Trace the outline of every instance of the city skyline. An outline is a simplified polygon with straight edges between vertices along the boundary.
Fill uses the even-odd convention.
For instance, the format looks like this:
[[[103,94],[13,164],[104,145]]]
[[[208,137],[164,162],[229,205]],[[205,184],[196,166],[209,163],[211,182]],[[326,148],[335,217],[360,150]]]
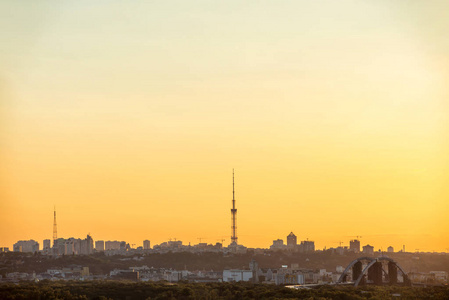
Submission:
[[[362,246],[371,246],[374,252],[393,252],[393,249],[399,252],[423,252],[435,252],[448,253],[449,248],[444,249],[447,251],[440,251],[421,249],[407,249],[405,243],[400,247],[395,247],[396,243],[391,243],[387,246],[370,245],[369,241],[365,243],[360,242],[363,236],[345,236],[346,240],[341,240],[337,242],[338,246],[334,242],[330,245],[325,244],[323,248],[315,248],[315,242],[311,241],[314,250],[339,249],[352,249],[354,246],[361,251]],[[234,169],[233,171],[233,205],[231,211],[232,218],[231,235],[229,239],[225,239],[225,236],[203,237],[196,238],[196,242],[187,241],[186,242],[179,238],[169,238],[165,240],[157,242],[152,242],[152,245],[157,246],[170,242],[177,241],[184,246],[197,246],[203,243],[211,245],[219,244],[223,247],[229,247],[230,250],[238,244],[233,237],[236,237],[234,216],[232,212],[235,207],[234,176]],[[295,246],[300,244],[297,239],[297,237],[292,231],[284,238],[279,238],[273,239],[273,244],[270,246],[248,247],[253,248],[279,250],[286,250],[290,244],[294,243]],[[150,249],[150,244],[151,240],[146,239],[142,241],[142,245],[134,240],[130,241],[126,239],[112,239],[108,240],[99,238],[101,239],[93,239],[94,243],[101,242],[121,242],[125,243],[133,249],[140,247],[146,249]],[[56,207],[54,207],[53,238],[51,248],[55,247],[58,239],[67,240],[67,238],[57,238],[56,211]],[[16,242],[29,241],[36,242],[44,247],[37,249],[42,251],[46,248],[45,243],[49,243],[51,239],[44,239],[42,244],[32,239],[21,239]],[[1,248],[5,248],[15,249],[15,247],[9,247],[9,245],[0,245]],[[309,239],[307,236],[302,242],[309,243]],[[71,236],[68,240],[79,239]],[[90,232],[86,235],[92,239]],[[229,244],[224,242],[230,240]],[[239,244],[243,246],[247,248],[245,245]],[[235,249],[229,251],[237,251]]]
[[[338,246],[334,247],[325,247],[322,249],[316,249],[314,241],[307,239],[299,242],[296,235],[291,231],[284,239],[275,239],[270,247],[249,248],[242,245],[237,246],[236,242],[232,242],[227,245],[224,243],[225,239],[220,239],[215,242],[207,242],[215,238],[198,238],[197,244],[189,242],[185,243],[179,239],[169,239],[160,243],[151,245],[151,241],[147,239],[140,244],[129,242],[125,240],[111,240],[95,239],[88,233],[86,239],[72,237],[53,239],[53,243],[50,239],[45,239],[42,244],[33,239],[27,240],[19,240],[11,247],[0,247],[1,252],[6,252],[10,251],[19,252],[40,252],[46,255],[58,256],[67,251],[66,255],[74,253],[88,255],[93,254],[95,249],[97,251],[118,250],[125,250],[122,254],[130,250],[165,250],[173,248],[179,252],[186,251],[191,247],[201,249],[206,252],[211,250],[221,250],[232,253],[245,253],[250,249],[278,250],[308,253],[319,251],[333,250],[340,254],[350,251],[356,253],[366,253],[370,255],[377,253],[409,252],[410,253],[427,253],[416,248],[415,251],[407,251],[406,245],[402,245],[402,248],[398,249],[390,245],[385,249],[382,247],[378,248],[368,243],[362,244],[360,240],[363,237],[359,236],[349,241],[340,241]],[[67,248],[67,243],[73,248],[74,242],[78,242],[78,250]],[[86,253],[78,253],[83,246]],[[27,248],[23,250],[18,246],[23,244]]]
[[[294,231],[299,240],[313,239],[317,248],[331,247],[357,236],[377,247],[400,249],[404,243],[409,251],[446,251],[449,246],[449,100],[449,43],[447,37],[449,3],[445,1],[284,1],[245,2],[230,0],[219,4],[202,1],[70,2],[25,2],[8,0],[0,2],[0,239],[1,247],[26,239],[52,239],[53,205],[57,210],[57,237],[83,237],[89,233],[104,240],[125,240],[137,244],[148,238],[153,245],[174,238],[193,243],[204,237],[230,240],[231,171],[235,167],[238,214],[238,243],[250,247],[269,247],[272,241]]]

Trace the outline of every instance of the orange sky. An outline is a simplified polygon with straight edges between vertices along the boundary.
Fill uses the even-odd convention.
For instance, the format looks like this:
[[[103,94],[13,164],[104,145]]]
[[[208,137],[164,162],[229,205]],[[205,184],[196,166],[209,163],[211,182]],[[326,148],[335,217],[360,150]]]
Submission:
[[[445,251],[449,246],[448,164],[449,142],[449,39],[449,4],[445,1],[410,2],[406,1],[286,1],[228,2],[182,1],[136,2],[106,1],[93,4],[89,1],[24,3],[3,0],[0,9],[0,246],[10,247],[19,239],[41,240],[52,237],[53,205],[57,208],[59,237],[85,237],[89,232],[95,240],[124,240],[140,246],[145,238],[154,245],[172,238],[197,244],[199,237],[212,244],[223,238],[228,245],[231,231],[232,168],[236,168],[236,192],[239,242],[250,247],[265,247],[292,231],[302,240],[315,240],[317,248],[334,247],[356,236],[378,248],[406,246],[408,251]]]

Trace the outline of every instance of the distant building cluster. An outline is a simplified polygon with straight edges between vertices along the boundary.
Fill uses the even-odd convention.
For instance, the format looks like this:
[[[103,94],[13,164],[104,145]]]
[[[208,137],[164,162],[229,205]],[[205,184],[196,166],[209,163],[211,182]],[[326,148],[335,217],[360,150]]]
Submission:
[[[270,250],[286,250],[295,252],[306,253],[310,253],[315,251],[315,245],[313,241],[307,241],[309,240],[301,241],[298,245],[297,241],[297,237],[291,232],[287,237],[287,244],[284,244],[284,241],[281,239],[274,240],[272,245],[270,246]]]
[[[223,244],[223,239],[221,243],[210,244],[201,242],[201,237],[199,243],[195,245],[184,245],[180,240],[171,240],[155,245],[151,248],[150,240],[144,240],[142,246],[135,248],[135,244],[130,244],[125,241],[108,241],[100,240],[94,241],[90,234],[84,239],[74,238],[58,238],[56,216],[56,208],[54,211],[53,234],[53,245],[51,245],[51,240],[46,238],[43,242],[42,252],[39,247],[39,243],[33,240],[23,240],[19,241],[13,245],[13,252],[26,252],[33,253],[40,252],[46,255],[89,255],[95,252],[103,252],[107,255],[125,255],[142,252],[156,253],[175,252],[219,252],[244,253],[248,250],[245,246],[238,244],[236,216],[237,212],[234,185],[234,170],[233,172],[233,193],[231,213],[232,223],[231,242],[226,248]],[[298,242],[297,236],[291,231],[286,238],[286,245],[282,239],[275,239],[269,249],[273,251],[284,251],[304,253],[311,253],[316,251],[314,241],[305,240]],[[363,252],[366,255],[374,255],[374,247],[368,244],[361,249],[361,245],[358,239],[350,240],[349,247],[342,247],[340,242],[340,247],[328,249],[340,254],[348,252],[359,253]],[[10,248],[2,247],[0,252],[8,252]],[[391,253],[395,250],[390,246],[387,251]],[[405,252],[405,245],[402,251]]]
[[[89,255],[94,253],[93,240],[91,236],[87,235],[86,239],[68,238],[69,239],[60,238],[54,241],[54,246],[50,249],[44,249],[44,254],[55,255]],[[48,246],[48,241],[47,244]]]
[[[314,242],[307,240],[302,241],[298,244],[297,240],[297,236],[292,232],[286,238],[287,242],[288,243],[284,244],[284,240],[280,239],[273,240],[270,250],[277,251],[281,250],[286,251],[296,252],[303,253],[310,253],[316,251]],[[371,256],[375,254],[375,252],[383,252],[382,250],[376,251],[375,250],[374,246],[368,244],[362,247],[359,239],[354,239],[349,241],[349,246],[341,246],[333,248],[322,250],[329,250],[338,254],[342,255],[349,252],[356,253],[363,253],[364,255]],[[387,249],[387,253],[394,253],[394,249],[391,245]],[[405,252],[405,247],[400,251]]]
[[[13,245],[13,252],[24,252],[33,253],[40,252],[46,255],[89,255],[95,252],[103,252],[107,255],[131,255],[142,252],[151,253],[182,252],[203,252],[246,253],[248,249],[244,246],[237,243],[237,233],[236,216],[237,212],[234,187],[234,171],[233,174],[233,194],[231,214],[232,220],[232,230],[231,243],[226,247],[221,243],[210,244],[201,242],[201,237],[199,243],[195,245],[184,245],[182,241],[178,240],[172,240],[151,246],[150,240],[144,240],[142,245],[135,248],[135,244],[130,244],[125,241],[110,241],[98,240],[94,242],[93,238],[89,234],[85,239],[75,238],[57,238],[56,209],[54,212],[53,235],[53,246],[50,239],[44,239],[42,250],[39,247],[39,243],[33,240],[23,240],[19,241]],[[283,251],[303,253],[312,253],[316,251],[314,241],[305,240],[298,242],[297,236],[292,232],[286,236],[286,244],[284,244],[284,240],[280,239],[273,240],[273,244],[268,248],[272,251]],[[375,253],[374,247],[368,244],[361,248],[361,243],[357,238],[349,241],[349,246],[340,246],[335,248],[325,249],[323,251],[329,250],[342,255],[347,252],[358,253],[362,253],[369,256]],[[9,252],[9,247],[1,247],[0,252]],[[391,246],[386,250],[390,253],[395,252]],[[244,272],[238,278],[245,278]],[[405,245],[401,251],[405,253]]]
[[[86,266],[75,265],[53,268],[41,273],[26,273],[20,272],[4,273],[3,278],[0,274],[0,282],[16,283],[25,280],[35,281],[44,280],[122,280],[139,282],[144,281],[163,281],[176,282],[180,281],[199,282],[246,282],[282,285],[325,284],[336,283],[342,275],[348,276],[347,281],[352,281],[352,273],[344,272],[345,268],[340,265],[333,270],[305,268],[310,258],[306,258],[306,264],[293,263],[272,268],[263,268],[253,259],[249,264],[249,268],[214,270],[207,271],[203,270],[192,271],[150,267],[143,265],[121,269],[115,269],[105,274],[91,274]],[[234,255],[234,250],[219,243],[214,244],[200,243],[196,245],[183,245],[182,241],[168,241],[155,246],[151,249],[149,240],[143,241],[143,245],[133,249],[128,242],[120,241],[105,241],[101,240],[94,242],[91,236],[87,235],[86,239],[77,239],[73,238],[56,240],[52,248],[49,240],[45,240],[43,249],[39,251],[39,243],[33,240],[25,241],[18,241],[13,248],[15,252],[34,253],[38,252],[56,257],[60,255],[87,255],[97,252],[103,252],[107,255],[127,256],[119,259],[123,261],[135,261],[137,265],[142,263],[147,254],[156,253],[181,252],[185,251],[194,253],[211,252],[221,252],[225,255]],[[276,239],[270,249],[251,249],[255,255],[272,255],[279,251],[284,251],[290,257],[297,257],[294,251],[306,253],[312,253],[315,249],[312,241],[302,241],[312,243],[301,248],[301,242],[298,246],[295,235],[291,232],[287,237],[287,246]],[[425,284],[448,284],[448,274],[444,271],[433,271],[428,273],[411,272],[407,274],[412,282]],[[360,241],[351,239],[349,247],[340,247],[323,250],[317,252],[328,252],[327,255],[353,253],[360,249]],[[377,254],[373,246],[365,245],[362,249],[363,257]],[[14,263],[19,265],[25,262],[17,257]],[[393,248],[389,247],[388,252]]]
[[[369,244],[368,244],[362,247],[360,241],[356,239],[352,240],[350,240],[349,245],[349,247],[345,246],[341,246],[334,248],[330,248],[331,251],[341,255],[351,252],[356,254],[359,253],[363,254],[366,256],[372,256],[376,254],[376,253],[383,252],[380,248],[377,252],[373,246]],[[394,253],[394,248],[390,245],[387,249],[388,254],[389,253]]]
[[[178,240],[172,240],[157,244],[152,247],[149,239],[143,241],[142,246],[134,247],[136,245],[121,241],[110,241],[98,240],[94,242],[93,238],[89,234],[85,239],[75,238],[59,238],[53,241],[53,246],[50,239],[43,240],[43,246],[41,251],[38,241],[30,240],[23,240],[19,241],[13,245],[13,252],[25,252],[32,253],[39,252],[45,255],[89,255],[98,252],[103,252],[107,255],[130,255],[143,252],[148,253],[187,252],[195,253],[202,252],[246,253],[248,248],[240,244],[232,243],[226,247],[221,243],[210,244],[203,242],[193,245],[184,245],[182,241]],[[287,243],[284,245],[284,240],[280,239],[273,240],[272,244],[268,249],[272,251],[282,251],[304,253],[312,253],[316,251],[315,245],[314,241],[304,240],[298,243],[297,236],[292,232],[286,236]],[[382,250],[375,250],[374,246],[368,244],[362,247],[359,239],[354,239],[349,241],[349,246],[341,246],[322,250],[331,252],[342,255],[346,253],[361,253],[368,256],[374,255]],[[386,249],[388,253],[394,253],[394,248],[390,246]],[[8,247],[2,247],[0,252],[10,252]],[[405,248],[400,251],[404,252]]]
[[[101,279],[141,281],[156,281],[165,280],[171,282],[183,281],[198,282],[242,282],[265,283],[283,285],[299,285],[306,284],[335,283],[345,270],[342,266],[337,266],[334,272],[325,269],[313,270],[300,267],[299,263],[291,264],[291,266],[284,265],[277,268],[260,268],[256,261],[252,260],[249,264],[249,268],[235,269],[225,269],[221,271],[191,271],[149,267],[145,266],[131,267],[127,269],[114,269],[107,274],[95,275],[90,274],[89,268],[84,266],[70,265],[66,267],[49,269],[42,273],[7,273],[5,278],[0,275],[0,282],[17,282],[21,280],[88,280]],[[64,255],[89,255],[101,252],[108,256],[122,255],[127,257],[120,260],[142,260],[146,254],[154,253],[185,252],[195,253],[212,252],[231,254],[246,253],[249,249],[238,243],[236,216],[237,212],[234,188],[234,173],[233,176],[233,194],[231,214],[232,220],[232,229],[231,242],[227,247],[223,245],[223,241],[214,243],[200,242],[195,245],[185,245],[179,240],[171,240],[151,246],[150,240],[146,239],[138,247],[125,241],[99,240],[95,241],[89,233],[84,239],[78,238],[57,238],[56,211],[54,211],[53,240],[45,239],[41,250],[38,242],[34,240],[20,240],[13,245],[13,252],[36,253],[56,257]],[[338,247],[320,250],[316,250],[314,241],[306,239],[299,242],[297,236],[291,231],[286,238],[286,243],[281,239],[273,240],[273,244],[267,249],[251,249],[254,254],[271,255],[275,252],[282,251],[293,257],[296,253],[311,254],[317,251],[343,255],[347,253],[357,254],[362,252],[364,257],[373,256],[382,250],[375,251],[374,246],[368,244],[362,247],[359,238],[350,240],[348,246],[342,246],[342,241]],[[412,273],[409,277],[418,282],[448,282],[448,276],[446,272],[435,271],[428,273]],[[0,247],[0,253],[9,252],[9,247]],[[386,249],[388,253],[394,253],[394,248],[390,246]],[[405,252],[404,245],[400,252]]]
[[[39,243],[33,240],[23,240],[19,241],[13,245],[13,252],[36,253],[38,252],[45,255],[57,256],[64,255],[89,255],[98,252],[103,252],[107,255],[132,255],[136,253],[156,253],[179,252],[190,252],[194,253],[203,252],[221,252],[244,253],[248,250],[245,246],[234,243],[225,248],[222,243],[209,244],[204,242],[193,245],[184,245],[182,241],[178,240],[165,242],[151,246],[150,240],[144,240],[142,246],[132,247],[136,245],[121,241],[109,241],[99,240],[95,241],[89,234],[85,239],[75,238],[59,238],[53,241],[53,245],[51,245],[51,239],[44,239],[42,250],[39,246]],[[0,248],[0,252],[10,252],[8,247]]]
[[[70,265],[65,267],[48,269],[46,272],[39,273],[33,272],[32,273],[18,272],[7,273],[3,279],[0,274],[0,282],[4,282],[17,283],[21,281],[30,281],[51,280],[53,281],[58,280],[70,280],[101,279],[96,276],[91,275],[88,267],[76,265]]]
[[[431,284],[438,283],[447,284],[448,282],[448,273],[444,271],[432,271],[428,273],[418,272],[409,272],[407,275],[412,282],[416,283],[427,284]]]
[[[325,269],[313,269],[301,268],[299,263],[292,263],[290,266],[284,265],[277,268],[260,268],[258,264],[254,259],[249,263],[249,268],[239,269],[225,269],[221,271],[212,271],[199,270],[195,271],[181,270],[177,270],[169,268],[159,268],[149,267],[145,265],[126,268],[128,269],[115,269],[106,274],[100,274],[94,275],[90,273],[89,267],[77,265],[70,265],[63,267],[55,268],[51,268],[44,272],[40,273],[29,273],[17,272],[7,273],[3,278],[0,274],[0,282],[4,282],[17,283],[24,280],[32,281],[49,280],[53,281],[66,280],[74,280],[78,281],[93,280],[109,280],[143,282],[152,281],[152,282],[165,281],[176,283],[180,281],[197,282],[203,283],[212,282],[245,282],[260,283],[280,285],[294,285],[323,284],[336,283],[344,271],[344,266],[337,266],[332,272]],[[412,272],[408,274],[409,278],[416,283],[433,284],[447,284],[448,280],[448,273],[444,271],[432,271],[428,273],[420,273]],[[133,260],[140,261],[137,255]]]

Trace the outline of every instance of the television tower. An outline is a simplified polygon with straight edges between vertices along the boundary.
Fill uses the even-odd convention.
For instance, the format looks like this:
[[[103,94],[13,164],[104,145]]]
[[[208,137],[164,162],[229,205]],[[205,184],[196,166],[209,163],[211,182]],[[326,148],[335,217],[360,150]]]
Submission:
[[[56,211],[54,206],[54,216],[53,233],[53,243],[54,247],[56,245],[57,235],[57,230],[56,215]]]
[[[234,179],[234,168],[233,170],[233,192],[232,207],[231,211],[232,221],[232,230],[231,243],[232,245],[236,245],[237,243],[237,239],[236,228],[236,220],[237,210],[235,207],[235,198]]]

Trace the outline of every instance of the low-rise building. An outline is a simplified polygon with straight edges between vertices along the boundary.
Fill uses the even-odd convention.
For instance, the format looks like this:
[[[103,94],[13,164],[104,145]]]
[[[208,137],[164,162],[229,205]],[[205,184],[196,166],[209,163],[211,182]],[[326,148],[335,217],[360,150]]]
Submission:
[[[274,277],[275,279],[275,284],[278,285],[295,284],[293,285],[299,284],[303,284],[305,283],[304,276],[303,274],[295,273],[296,274],[284,273],[276,273]]]
[[[448,272],[444,271],[430,271],[430,274],[434,274],[435,276],[435,281],[439,283],[447,284],[448,282]]]
[[[59,268],[48,269],[46,273],[52,277],[53,279],[54,277],[68,280],[71,279],[78,279],[87,277],[90,275],[89,268],[90,267],[86,267],[77,265],[70,265],[65,267]]]
[[[250,281],[252,278],[253,274],[254,273],[250,270],[249,270],[229,269],[231,270],[223,270],[223,282],[233,282],[246,281]]]
[[[139,281],[139,272],[134,270],[120,270],[116,269],[112,271],[111,270],[110,275],[111,279],[119,280],[134,281],[136,282]]]

